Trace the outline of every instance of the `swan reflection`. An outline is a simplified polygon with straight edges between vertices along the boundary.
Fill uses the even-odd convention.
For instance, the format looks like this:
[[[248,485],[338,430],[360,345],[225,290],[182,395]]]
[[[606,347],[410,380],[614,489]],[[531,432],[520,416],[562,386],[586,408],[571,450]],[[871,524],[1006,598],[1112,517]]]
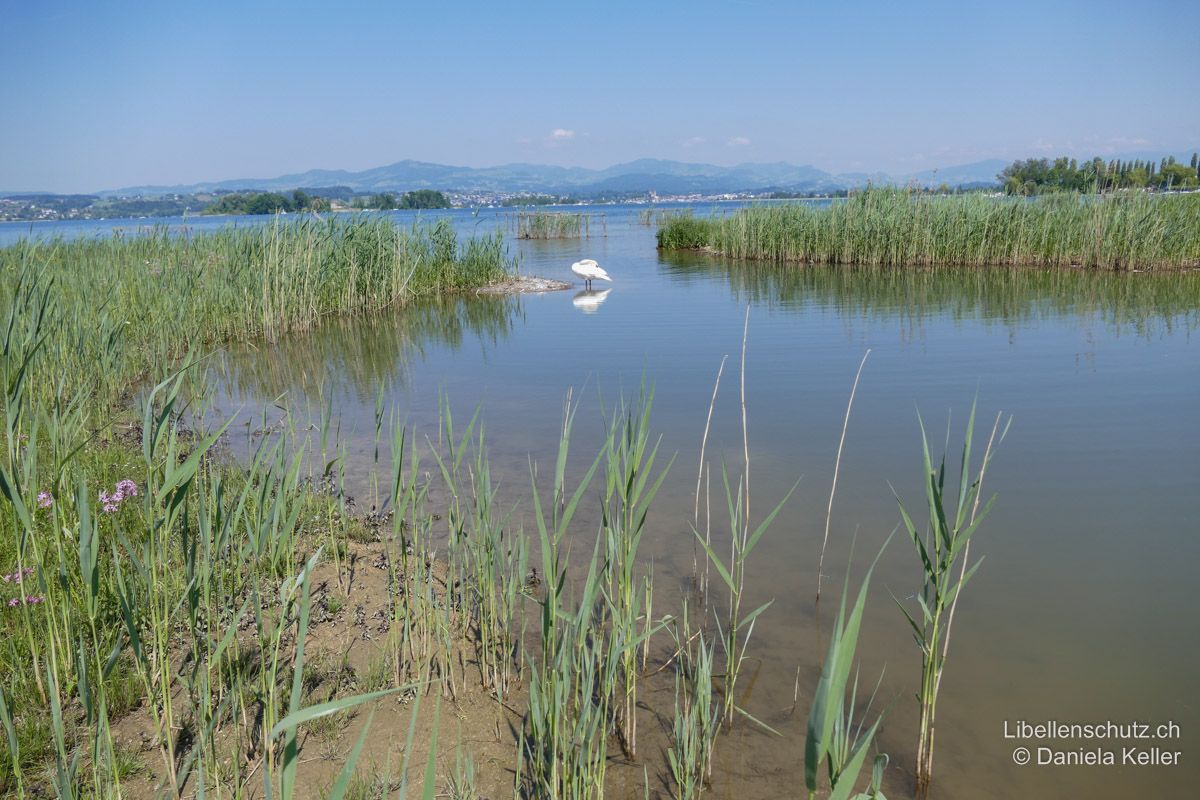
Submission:
[[[581,310],[585,313],[595,313],[613,289],[595,290],[584,289],[574,295],[572,299],[573,306]]]

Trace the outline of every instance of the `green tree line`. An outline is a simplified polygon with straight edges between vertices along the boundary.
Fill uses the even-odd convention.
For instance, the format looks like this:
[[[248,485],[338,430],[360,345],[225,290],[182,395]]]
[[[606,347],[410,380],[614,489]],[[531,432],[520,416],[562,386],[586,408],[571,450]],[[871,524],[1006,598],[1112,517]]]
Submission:
[[[330,198],[313,195],[299,188],[289,193],[263,192],[246,192],[224,195],[204,210],[205,214],[228,214],[257,215],[284,212],[327,211],[331,209]],[[351,203],[353,208],[379,210],[449,208],[451,204],[443,193],[435,190],[422,189],[404,193],[398,197],[390,193],[380,193],[355,198]]]
[[[392,193],[381,193],[355,199],[353,206],[357,208],[385,210],[399,209],[403,210],[420,209],[451,208],[451,204],[448,198],[440,191],[425,189],[406,192],[398,198]]]
[[[1173,156],[1164,158],[1158,163],[1151,160],[1105,160],[1099,157],[1079,162],[1075,158],[1037,159],[1017,160],[999,173],[997,178],[1007,194],[1029,195],[1063,191],[1100,192],[1129,188],[1186,189],[1200,187],[1200,157],[1194,152],[1189,164],[1179,163]]]
[[[564,198],[556,196],[544,194],[524,194],[506,198],[501,201],[500,205],[506,207],[538,206],[545,205],[553,205],[565,202]]]
[[[271,192],[257,192],[230,194],[221,197],[203,211],[207,214],[242,214],[247,215],[270,214],[281,212],[314,211],[329,211],[331,206],[329,199],[313,196],[297,188],[288,195]]]

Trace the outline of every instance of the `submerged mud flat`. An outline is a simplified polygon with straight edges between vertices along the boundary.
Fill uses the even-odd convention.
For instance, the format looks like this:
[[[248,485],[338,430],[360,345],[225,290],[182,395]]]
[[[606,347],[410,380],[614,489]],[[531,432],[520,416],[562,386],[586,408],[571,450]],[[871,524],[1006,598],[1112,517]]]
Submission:
[[[523,275],[516,275],[506,280],[492,283],[475,290],[477,294],[516,294],[539,293],[554,291],[562,291],[571,288],[569,284],[562,281]]]

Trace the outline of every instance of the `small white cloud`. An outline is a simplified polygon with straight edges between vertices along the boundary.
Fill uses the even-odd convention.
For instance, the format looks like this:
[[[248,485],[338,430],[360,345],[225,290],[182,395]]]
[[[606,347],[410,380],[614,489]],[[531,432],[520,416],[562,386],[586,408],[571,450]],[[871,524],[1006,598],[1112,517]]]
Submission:
[[[1132,148],[1145,148],[1155,145],[1152,141],[1140,136],[1088,136],[1080,140],[1070,139],[1052,142],[1039,138],[1031,145],[1031,149],[1043,155],[1078,155],[1082,156],[1119,154]]]
[[[727,144],[731,147],[747,146],[751,144],[751,140],[749,138],[742,136],[736,136],[728,140]]]
[[[1143,137],[1137,136],[1132,137],[1110,137],[1106,139],[1093,140],[1089,140],[1089,144],[1093,146],[1099,145],[1112,151],[1131,148],[1142,148],[1152,145],[1151,141]]]
[[[693,136],[683,141],[682,145],[685,147],[691,147],[706,143],[706,138],[699,136]]]
[[[554,128],[550,134],[550,139],[557,141],[569,140],[575,138],[575,131],[562,128]]]

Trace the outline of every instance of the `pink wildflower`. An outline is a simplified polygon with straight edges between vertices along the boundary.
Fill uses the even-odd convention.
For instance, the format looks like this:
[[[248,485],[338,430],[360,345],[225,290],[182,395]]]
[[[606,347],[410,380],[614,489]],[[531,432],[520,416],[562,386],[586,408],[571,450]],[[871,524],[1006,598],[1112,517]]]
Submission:
[[[53,498],[49,491],[43,491],[38,494],[37,499],[38,506],[42,508],[50,508],[53,504]]]
[[[137,483],[129,479],[123,479],[116,484],[113,494],[110,494],[102,489],[99,493],[99,500],[105,513],[114,513],[118,511],[123,501],[130,497],[136,497],[138,493]]]
[[[21,603],[19,598],[13,598],[8,601],[8,605],[11,607],[18,607]]]
[[[35,567],[26,567],[26,568],[15,571],[13,573],[0,576],[0,579],[5,583],[22,583],[27,578],[31,577],[35,571]]]

